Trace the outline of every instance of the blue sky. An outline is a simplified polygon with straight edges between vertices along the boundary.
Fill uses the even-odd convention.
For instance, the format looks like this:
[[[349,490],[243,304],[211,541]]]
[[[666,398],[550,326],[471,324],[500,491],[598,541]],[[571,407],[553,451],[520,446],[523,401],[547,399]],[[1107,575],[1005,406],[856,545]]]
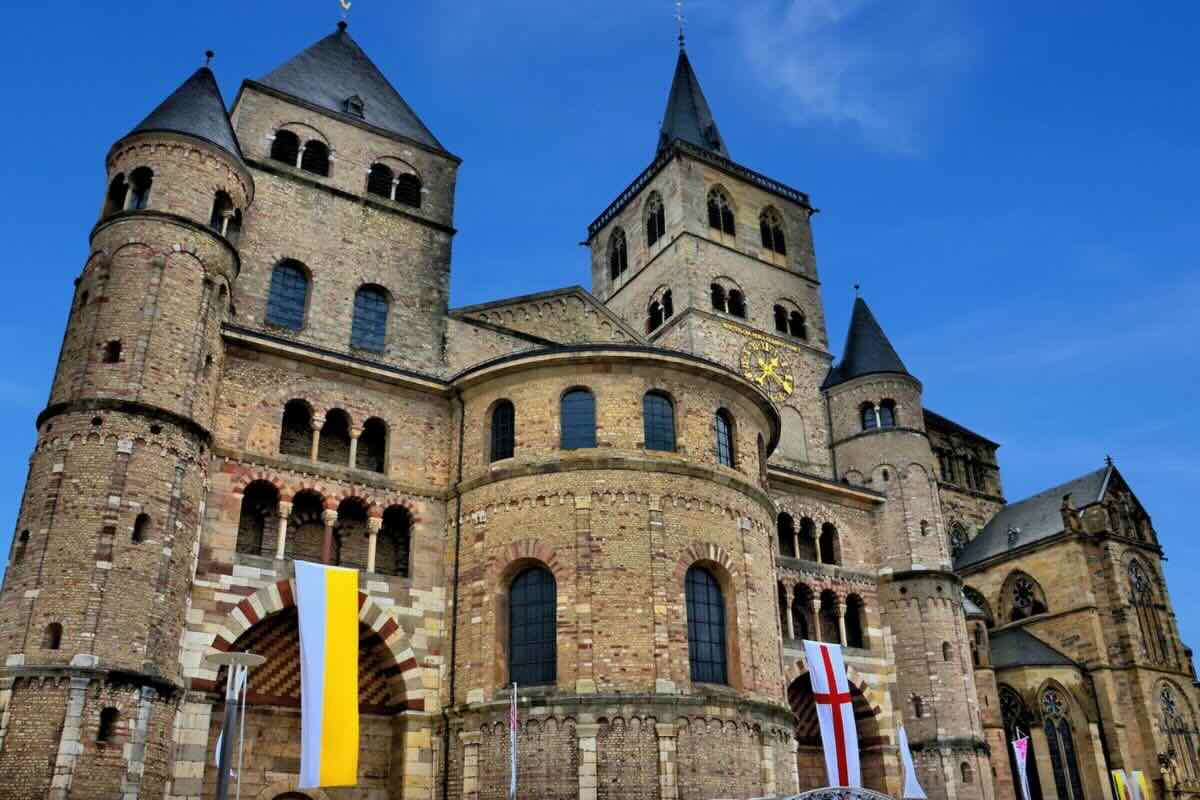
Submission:
[[[1013,501],[1097,467],[1109,452],[1149,510],[1170,559],[1166,569],[1186,641],[1200,646],[1200,586],[1188,580],[1200,548],[1193,524],[1200,429],[1196,424],[1200,283],[1200,154],[1195,49],[1200,7],[1186,3],[972,3],[871,0],[689,0],[688,49],[734,159],[812,194],[817,253],[832,341],[840,349],[857,281],[909,368],[924,381],[926,404],[999,442],[1006,493]],[[354,0],[349,29],[446,146],[464,159],[458,184],[452,301],[456,306],[589,281],[586,251],[578,245],[588,224],[651,158],[676,53],[672,0],[502,0],[419,3]],[[210,1],[203,3],[62,3],[16,8],[0,31],[0,82],[7,102],[6,187],[0,201],[7,284],[0,325],[6,368],[0,379],[0,546],[7,553],[34,432],[33,419],[45,404],[71,294],[102,199],[104,152],[200,64],[207,47],[228,100],[243,77],[257,77],[335,28],[337,0]]]

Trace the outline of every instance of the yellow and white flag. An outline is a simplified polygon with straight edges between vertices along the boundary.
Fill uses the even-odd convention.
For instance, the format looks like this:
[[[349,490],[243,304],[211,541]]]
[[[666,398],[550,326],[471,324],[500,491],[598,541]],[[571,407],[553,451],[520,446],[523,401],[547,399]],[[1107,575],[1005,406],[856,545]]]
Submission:
[[[356,785],[359,742],[358,695],[358,578],[356,570],[295,561],[296,605],[298,610],[301,666],[301,755],[299,789]]]
[[[1134,800],[1131,796],[1129,783],[1125,771],[1122,769],[1111,770],[1111,775],[1116,793],[1116,800]]]
[[[1145,775],[1141,770],[1133,770],[1130,776],[1130,782],[1138,787],[1139,793],[1139,800],[1153,800],[1153,793]]]

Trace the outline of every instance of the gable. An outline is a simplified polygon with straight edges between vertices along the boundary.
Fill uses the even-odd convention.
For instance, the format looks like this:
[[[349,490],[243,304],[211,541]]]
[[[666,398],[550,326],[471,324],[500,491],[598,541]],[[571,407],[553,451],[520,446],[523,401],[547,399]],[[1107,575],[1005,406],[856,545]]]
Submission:
[[[571,287],[567,289],[525,296],[457,309],[451,312],[452,317],[467,321],[475,321],[510,332],[536,338],[546,345],[571,345],[601,343],[644,343],[644,338],[582,288]]]

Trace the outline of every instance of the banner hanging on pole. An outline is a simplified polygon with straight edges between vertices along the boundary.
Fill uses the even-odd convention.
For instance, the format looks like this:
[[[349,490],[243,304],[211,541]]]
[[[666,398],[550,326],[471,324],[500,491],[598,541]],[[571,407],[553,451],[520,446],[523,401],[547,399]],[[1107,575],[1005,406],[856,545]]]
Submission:
[[[861,778],[857,735],[850,691],[841,646],[805,640],[803,644],[820,728],[829,784],[833,786],[861,788]]]
[[[902,796],[903,800],[927,800],[927,796],[918,780],[904,726],[900,725],[898,729],[898,741],[902,763],[904,770],[904,781]]]
[[[1030,738],[1027,736],[1012,740],[1011,745],[1017,768],[1017,772],[1020,783],[1020,790],[1022,794],[1022,800],[1031,800],[1027,774],[1027,761]]]

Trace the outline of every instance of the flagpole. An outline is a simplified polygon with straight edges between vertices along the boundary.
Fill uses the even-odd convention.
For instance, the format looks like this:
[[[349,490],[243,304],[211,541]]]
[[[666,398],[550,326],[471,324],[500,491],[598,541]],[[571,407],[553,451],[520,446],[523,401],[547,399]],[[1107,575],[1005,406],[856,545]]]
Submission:
[[[266,657],[257,654],[242,652],[219,652],[208,655],[205,665],[218,668],[222,666],[227,666],[226,681],[225,708],[218,765],[216,800],[228,800],[230,763],[232,756],[232,745],[234,730],[234,720],[237,714],[238,675],[241,669],[247,670],[265,663]]]

